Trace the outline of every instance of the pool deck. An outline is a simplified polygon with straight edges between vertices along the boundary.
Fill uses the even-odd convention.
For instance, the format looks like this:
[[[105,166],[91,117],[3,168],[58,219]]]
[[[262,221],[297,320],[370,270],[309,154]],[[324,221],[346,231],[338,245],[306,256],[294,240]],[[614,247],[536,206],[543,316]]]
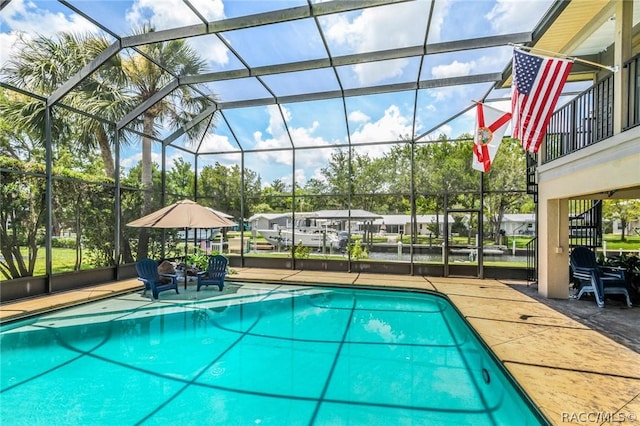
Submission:
[[[228,281],[321,284],[376,286],[437,291],[446,294],[533,401],[553,424],[640,424],[640,353],[629,348],[548,306],[514,287],[527,284],[486,279],[394,275],[243,268],[237,268],[234,274],[228,276]],[[33,314],[143,289],[137,278],[58,294],[0,305],[0,321],[4,322]],[[634,326],[636,334],[640,333],[640,322]],[[640,318],[634,313],[632,321]]]

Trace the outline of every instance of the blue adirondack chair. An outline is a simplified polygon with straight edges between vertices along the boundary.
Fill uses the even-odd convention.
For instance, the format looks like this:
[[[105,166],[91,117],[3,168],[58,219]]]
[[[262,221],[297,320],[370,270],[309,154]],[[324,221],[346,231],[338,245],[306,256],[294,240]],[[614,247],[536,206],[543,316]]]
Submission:
[[[209,257],[207,269],[208,270],[199,272],[197,276],[197,291],[199,291],[201,286],[217,285],[220,291],[222,291],[224,287],[224,281],[227,271],[228,259],[222,255],[214,255]]]
[[[158,299],[158,294],[163,291],[174,289],[179,295],[177,279],[177,275],[173,274],[158,274],[158,263],[151,259],[146,258],[136,262],[136,269],[139,275],[138,279],[144,283],[145,288],[142,294],[145,294],[147,290],[151,290],[154,299]]]
[[[580,246],[572,249],[570,256],[570,264],[574,280],[578,283],[579,291],[576,299],[580,299],[585,293],[594,294],[598,307],[604,307],[605,296],[613,294],[621,295],[625,296],[628,307],[632,307],[631,301],[627,287],[625,275],[624,271],[619,269],[607,267],[597,264],[595,254],[589,247]]]

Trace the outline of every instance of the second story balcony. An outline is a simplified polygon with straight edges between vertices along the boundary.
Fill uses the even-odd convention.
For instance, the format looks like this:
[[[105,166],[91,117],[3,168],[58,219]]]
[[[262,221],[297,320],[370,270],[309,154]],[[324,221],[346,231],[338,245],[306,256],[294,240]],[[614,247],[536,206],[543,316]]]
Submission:
[[[549,125],[541,158],[541,164],[547,163],[614,136],[616,115],[615,111],[616,105],[622,107],[619,116],[622,120],[621,127],[622,133],[637,127],[640,123],[640,71],[639,66],[640,54],[627,61],[618,72],[622,73],[621,77],[622,87],[618,92],[623,96],[622,102],[615,103],[616,91],[614,73],[609,73],[595,84],[558,110],[553,116]]]

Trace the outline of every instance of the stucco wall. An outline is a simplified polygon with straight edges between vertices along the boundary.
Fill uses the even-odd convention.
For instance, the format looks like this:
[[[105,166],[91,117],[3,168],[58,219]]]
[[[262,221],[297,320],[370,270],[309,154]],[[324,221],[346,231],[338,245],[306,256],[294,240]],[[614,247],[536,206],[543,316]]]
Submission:
[[[568,264],[569,239],[568,234],[568,199],[605,199],[613,192],[614,196],[633,189],[640,190],[640,127],[616,135],[605,141],[590,146],[570,155],[538,167],[539,220],[538,285],[540,293],[551,298],[566,298],[568,294],[569,275]],[[636,197],[639,192],[629,192],[630,196]]]

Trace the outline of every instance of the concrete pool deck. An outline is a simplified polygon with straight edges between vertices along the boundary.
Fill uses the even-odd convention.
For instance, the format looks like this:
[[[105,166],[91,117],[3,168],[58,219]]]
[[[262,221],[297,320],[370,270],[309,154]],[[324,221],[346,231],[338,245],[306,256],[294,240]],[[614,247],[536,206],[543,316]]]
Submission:
[[[526,287],[526,283],[501,282],[497,280],[449,277],[409,276],[357,273],[279,270],[251,268],[234,268],[236,273],[227,277],[229,282],[259,282],[377,286],[438,291],[447,295],[533,401],[553,424],[640,424],[640,353],[616,341],[519,290],[517,286]],[[141,289],[141,282],[133,279],[47,296],[0,305],[0,321],[6,321],[46,311]],[[637,321],[636,308],[632,308],[631,321]],[[634,327],[636,334],[640,332],[640,321]],[[218,290],[200,290],[213,293]]]

